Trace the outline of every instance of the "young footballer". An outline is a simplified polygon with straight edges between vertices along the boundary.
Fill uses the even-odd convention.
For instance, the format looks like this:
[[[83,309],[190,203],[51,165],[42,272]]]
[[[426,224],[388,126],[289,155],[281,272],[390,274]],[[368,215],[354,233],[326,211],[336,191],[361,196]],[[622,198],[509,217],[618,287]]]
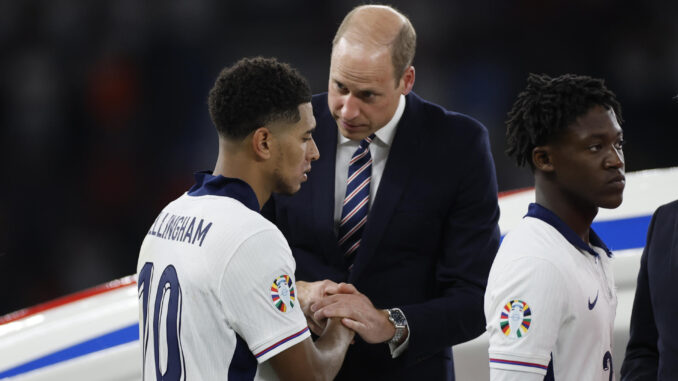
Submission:
[[[299,190],[319,153],[311,134],[315,127],[311,104],[311,93],[306,81],[292,68],[273,59],[255,58],[242,60],[222,71],[209,95],[209,110],[219,136],[219,154],[214,171],[197,174],[195,185],[161,212],[151,227],[141,247],[137,270],[140,308],[140,332],[143,354],[143,374],[145,380],[321,380],[334,378],[354,334],[332,318],[314,344],[298,301],[299,297],[294,275],[296,265],[289,247],[280,230],[258,213],[273,192],[292,194]]]
[[[521,165],[529,165],[534,173],[536,202],[530,205],[520,225],[508,233],[501,245],[490,272],[485,299],[485,313],[490,340],[489,352],[491,380],[611,380],[613,369],[611,352],[613,325],[617,302],[611,265],[612,254],[591,228],[591,224],[599,208],[616,208],[621,204],[625,181],[620,106],[613,93],[606,88],[602,80],[569,74],[553,78],[543,75],[530,74],[526,88],[519,96],[508,116],[507,127],[507,153]]]

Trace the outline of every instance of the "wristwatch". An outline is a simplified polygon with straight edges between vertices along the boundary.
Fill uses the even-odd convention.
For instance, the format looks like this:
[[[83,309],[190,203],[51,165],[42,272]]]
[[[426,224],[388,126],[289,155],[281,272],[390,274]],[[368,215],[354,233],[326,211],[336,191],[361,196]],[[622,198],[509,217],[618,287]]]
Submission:
[[[389,321],[394,324],[395,328],[395,333],[392,339],[387,342],[390,344],[397,345],[401,343],[402,339],[404,338],[407,331],[408,323],[403,311],[398,308],[387,309],[389,316]]]

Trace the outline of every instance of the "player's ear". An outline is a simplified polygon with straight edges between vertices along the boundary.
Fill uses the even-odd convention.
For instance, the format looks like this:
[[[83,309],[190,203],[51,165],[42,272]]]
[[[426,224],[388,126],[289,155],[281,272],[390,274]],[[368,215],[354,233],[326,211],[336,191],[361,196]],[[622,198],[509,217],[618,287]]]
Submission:
[[[273,144],[273,140],[274,138],[270,130],[266,127],[260,127],[252,133],[251,145],[254,153],[257,158],[262,160],[266,160],[270,159],[271,155],[271,148]]]
[[[553,162],[551,158],[551,151],[550,146],[546,145],[544,146],[537,146],[533,148],[532,153],[532,162],[535,169],[544,172],[553,172],[554,170]]]

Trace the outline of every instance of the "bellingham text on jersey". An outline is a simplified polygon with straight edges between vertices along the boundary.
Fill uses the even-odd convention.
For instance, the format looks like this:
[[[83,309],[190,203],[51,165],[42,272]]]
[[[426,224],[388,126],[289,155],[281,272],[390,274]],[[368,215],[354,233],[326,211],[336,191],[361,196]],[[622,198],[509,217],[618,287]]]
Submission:
[[[148,233],[150,235],[169,240],[182,242],[186,242],[190,244],[198,244],[202,246],[204,239],[212,226],[212,222],[205,224],[205,220],[201,218],[196,226],[196,222],[199,218],[188,216],[179,216],[168,213],[161,213],[156,219]]]

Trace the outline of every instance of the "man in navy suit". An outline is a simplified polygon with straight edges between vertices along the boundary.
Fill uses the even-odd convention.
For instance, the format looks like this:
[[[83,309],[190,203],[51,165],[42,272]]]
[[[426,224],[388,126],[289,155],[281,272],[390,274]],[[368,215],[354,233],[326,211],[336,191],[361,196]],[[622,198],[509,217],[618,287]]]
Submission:
[[[360,336],[349,350],[338,380],[395,379],[454,380],[451,346],[475,338],[484,331],[483,298],[489,270],[499,244],[497,189],[495,171],[486,128],[476,120],[428,102],[411,92],[415,80],[414,57],[416,34],[409,20],[391,7],[369,5],[356,8],[345,17],[333,41],[328,93],[314,96],[312,102],[317,125],[314,135],[320,154],[306,185],[293,197],[277,196],[265,207],[265,213],[276,223],[288,240],[296,260],[298,282],[300,303],[314,332],[327,317],[344,317],[342,322]]]
[[[658,208],[653,217],[648,231],[647,242],[642,255],[630,325],[630,337],[621,371],[621,381],[649,380],[678,380],[678,328],[674,321],[678,313],[678,299],[676,295],[675,277],[678,272],[678,201],[674,201]]]

